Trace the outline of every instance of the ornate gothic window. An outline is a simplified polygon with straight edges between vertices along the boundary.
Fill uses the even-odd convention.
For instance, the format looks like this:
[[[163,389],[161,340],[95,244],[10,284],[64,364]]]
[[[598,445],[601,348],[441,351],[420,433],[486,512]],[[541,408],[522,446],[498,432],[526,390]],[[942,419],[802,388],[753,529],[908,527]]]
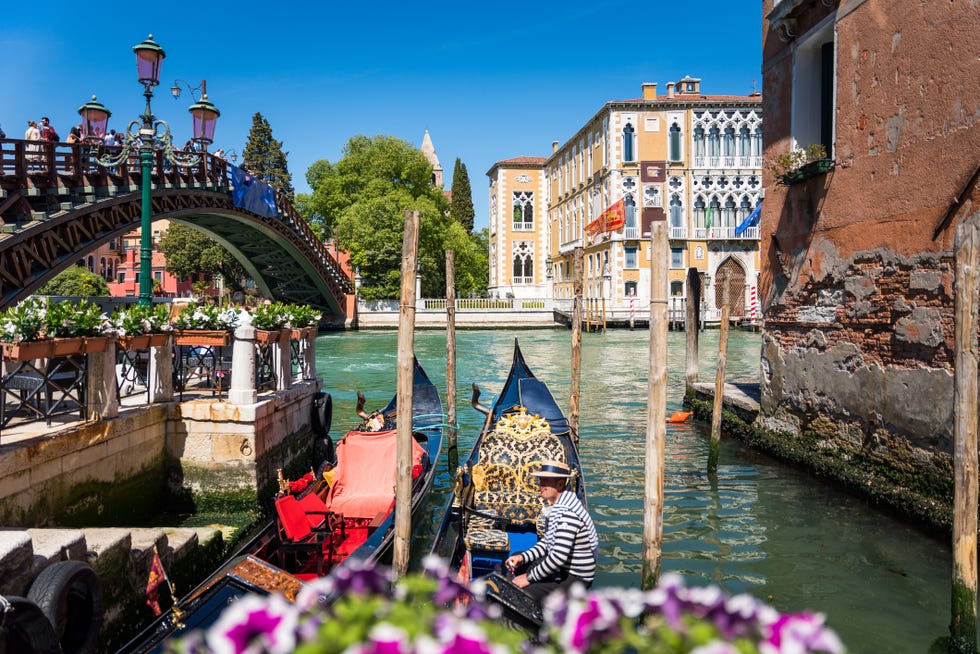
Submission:
[[[515,191],[513,194],[514,199],[513,204],[513,229],[518,230],[529,230],[533,229],[533,192],[529,191]]]
[[[669,161],[682,161],[681,138],[681,128],[675,121],[669,129],[668,154]]]
[[[740,128],[738,142],[738,150],[739,156],[745,157],[750,156],[751,150],[751,139],[749,127],[744,125]]]
[[[533,284],[533,243],[528,241],[519,241],[514,243],[513,272],[513,284]]]
[[[679,195],[673,195],[671,198],[669,207],[670,219],[670,225],[673,227],[684,227],[683,216],[683,205]]]
[[[735,156],[735,131],[733,126],[730,125],[725,128],[723,146],[724,156],[729,157]]]
[[[625,215],[625,228],[636,228],[636,205],[635,201],[631,195],[626,195],[624,199]]]
[[[627,123],[623,130],[623,162],[630,162],[634,161],[634,129],[631,123]]]
[[[734,199],[732,196],[728,196],[725,203],[723,211],[723,225],[727,227],[735,227],[735,212],[736,204]]]
[[[720,131],[717,126],[712,126],[709,131],[708,136],[708,156],[713,157],[721,156]]]
[[[694,129],[693,141],[694,155],[696,157],[701,157],[705,156],[705,131],[703,126],[699,126]]]
[[[703,197],[699,197],[695,200],[694,207],[694,223],[699,226],[705,224],[706,210],[706,205]]]

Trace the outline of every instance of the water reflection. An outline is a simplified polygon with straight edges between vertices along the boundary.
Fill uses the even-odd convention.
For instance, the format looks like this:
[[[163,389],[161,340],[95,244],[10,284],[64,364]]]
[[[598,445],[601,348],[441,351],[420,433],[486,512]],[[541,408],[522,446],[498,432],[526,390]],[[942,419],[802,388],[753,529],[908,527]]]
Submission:
[[[711,581],[734,593],[746,591],[760,598],[770,597],[780,610],[814,609],[825,613],[853,652],[925,652],[931,640],[948,632],[950,557],[948,546],[867,507],[864,502],[834,490],[820,481],[723,438],[717,475],[706,474],[709,426],[694,423],[667,426],[663,552],[663,570],[684,573],[692,583]],[[589,507],[601,537],[598,585],[638,586],[641,569],[648,349],[648,332],[623,330],[583,335],[580,447],[588,481]],[[515,336],[520,338],[526,361],[566,407],[569,387],[570,338],[568,331],[461,331],[457,333],[459,444],[461,457],[470,450],[482,417],[469,406],[470,386],[475,381],[484,390],[484,404],[499,391],[507,373]],[[390,331],[322,335],[318,340],[318,369],[334,399],[334,434],[356,423],[353,411],[358,388],[369,398],[369,406],[385,404],[395,389],[396,334]],[[735,331],[730,333],[727,367],[730,380],[756,380],[759,372],[760,335]],[[440,331],[417,332],[415,352],[432,379],[445,389],[445,337]],[[684,390],[684,333],[670,333],[668,344],[668,413],[680,409]],[[447,496],[449,476],[445,469],[437,477],[432,498],[412,549],[416,556],[426,551]],[[701,380],[713,382],[719,332],[709,331],[701,334]]]

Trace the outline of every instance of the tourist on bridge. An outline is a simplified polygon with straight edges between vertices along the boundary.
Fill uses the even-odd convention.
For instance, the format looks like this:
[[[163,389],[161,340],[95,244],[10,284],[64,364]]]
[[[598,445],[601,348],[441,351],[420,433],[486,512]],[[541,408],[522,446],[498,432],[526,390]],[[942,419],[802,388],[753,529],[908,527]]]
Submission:
[[[41,139],[47,141],[54,142],[58,142],[60,138],[56,130],[50,124],[48,117],[42,117],[40,131]]]
[[[590,587],[595,577],[598,548],[597,532],[590,516],[574,492],[567,489],[568,481],[575,475],[567,464],[556,461],[542,461],[540,470],[530,474],[538,479],[540,493],[546,504],[545,535],[532,548],[508,557],[505,562],[507,569],[512,571],[533,564],[512,580],[514,584],[523,589],[540,604],[547,595],[558,588],[567,589],[575,583]]]
[[[36,122],[32,120],[28,120],[27,123],[28,126],[24,136],[25,140],[35,142],[41,140],[41,133]],[[28,163],[36,163],[39,159],[39,146],[35,144],[28,144],[26,147]]]

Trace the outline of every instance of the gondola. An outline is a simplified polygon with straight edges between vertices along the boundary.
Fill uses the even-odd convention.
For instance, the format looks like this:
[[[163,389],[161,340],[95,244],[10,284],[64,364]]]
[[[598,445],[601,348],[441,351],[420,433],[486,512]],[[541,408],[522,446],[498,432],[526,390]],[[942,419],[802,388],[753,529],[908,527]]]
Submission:
[[[363,409],[363,395],[358,393],[358,414],[362,419],[360,426],[346,433],[337,445],[333,465],[325,466],[328,483],[316,480],[296,495],[292,491],[299,485],[281,480],[273,519],[218,570],[120,650],[119,654],[146,654],[164,651],[166,640],[212,624],[231,601],[244,594],[281,594],[292,602],[307,581],[332,575],[355,562],[390,562],[394,537],[394,497],[397,420],[396,395],[385,408],[368,415]],[[413,521],[432,487],[443,436],[444,418],[440,394],[416,359],[414,366],[413,401],[413,458],[412,509]]]
[[[535,630],[540,627],[542,618],[534,601],[510,582],[502,563],[510,555],[534,546],[543,530],[542,512],[543,504],[533,472],[539,469],[541,460],[561,460],[578,472],[570,486],[585,505],[586,490],[574,434],[554,397],[544,382],[536,378],[525,361],[516,339],[512,365],[502,390],[489,408],[479,403],[480,388],[473,384],[472,406],[486,415],[483,427],[468,457],[456,471],[454,487],[432,547],[432,553],[447,559],[463,584],[480,577],[486,581],[487,598],[503,606],[504,617],[520,627]]]

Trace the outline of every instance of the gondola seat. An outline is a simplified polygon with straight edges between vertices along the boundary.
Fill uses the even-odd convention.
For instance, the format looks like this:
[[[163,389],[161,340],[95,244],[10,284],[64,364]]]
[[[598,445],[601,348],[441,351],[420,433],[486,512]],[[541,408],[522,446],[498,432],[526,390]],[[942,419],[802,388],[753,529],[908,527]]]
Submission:
[[[343,538],[343,520],[329,511],[320,511],[318,507],[308,514],[307,509],[312,503],[308,501],[305,504],[292,495],[283,495],[275,500],[276,520],[282,566],[286,566],[285,555],[290,554],[296,557],[297,566],[294,570],[300,578],[322,575],[324,564],[331,560],[334,554],[335,536],[333,531],[339,522],[340,528],[339,540]],[[316,574],[303,573],[315,565]]]

